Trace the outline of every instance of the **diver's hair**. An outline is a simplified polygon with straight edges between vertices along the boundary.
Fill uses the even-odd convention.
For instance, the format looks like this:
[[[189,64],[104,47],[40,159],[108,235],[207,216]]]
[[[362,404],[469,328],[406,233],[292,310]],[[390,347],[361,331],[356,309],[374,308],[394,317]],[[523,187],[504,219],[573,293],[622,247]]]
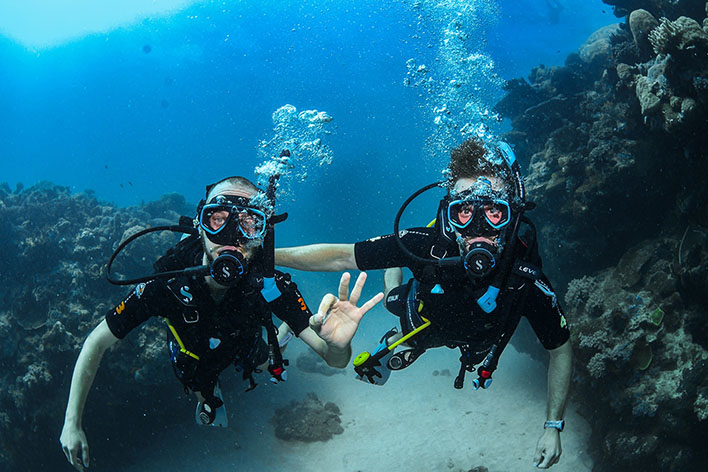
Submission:
[[[230,185],[246,187],[248,189],[254,191],[254,193],[258,193],[259,189],[256,185],[245,177],[237,176],[230,176],[232,177],[227,177],[217,182],[206,187],[206,194],[205,199],[208,200],[209,199],[209,195],[214,188],[219,185],[225,183]]]
[[[510,192],[514,192],[515,186],[509,171],[504,162],[500,152],[494,148],[494,151],[489,149],[480,138],[474,137],[468,139],[459,146],[455,148],[451,151],[451,158],[449,168],[450,174],[450,178],[453,183],[462,178],[475,178],[483,175],[490,176],[496,176],[502,179],[503,182]],[[496,156],[490,156],[493,151]]]

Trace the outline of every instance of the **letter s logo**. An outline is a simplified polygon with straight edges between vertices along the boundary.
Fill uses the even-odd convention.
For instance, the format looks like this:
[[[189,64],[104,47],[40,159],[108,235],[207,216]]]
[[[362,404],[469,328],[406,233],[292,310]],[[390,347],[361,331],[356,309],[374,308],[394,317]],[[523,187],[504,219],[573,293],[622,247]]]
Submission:
[[[183,297],[184,304],[185,303],[190,303],[193,299],[193,295],[189,292],[189,288],[188,286],[184,286],[180,288],[180,292]]]
[[[222,269],[222,273],[226,278],[230,278],[230,274],[229,270],[227,266],[223,266]]]
[[[481,260],[477,259],[475,262],[476,269],[481,271],[483,269],[483,265]]]

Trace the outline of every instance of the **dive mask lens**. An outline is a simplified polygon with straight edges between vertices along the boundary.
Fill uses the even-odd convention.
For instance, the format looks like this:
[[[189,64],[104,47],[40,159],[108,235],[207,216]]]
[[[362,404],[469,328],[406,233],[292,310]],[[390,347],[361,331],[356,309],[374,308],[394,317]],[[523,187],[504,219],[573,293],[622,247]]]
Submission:
[[[482,200],[470,199],[453,200],[448,206],[448,219],[453,226],[458,229],[464,229],[474,220],[478,213],[481,213],[490,227],[496,230],[501,229],[509,223],[511,218],[511,212],[509,204],[505,200],[497,199]]]
[[[266,226],[266,215],[261,211],[253,208],[241,207],[237,209],[239,229],[244,236],[249,239],[258,239],[264,237]]]
[[[241,237],[248,239],[260,239],[265,235],[266,227],[266,216],[264,212],[258,209],[246,206],[222,202],[205,204],[199,215],[199,222],[200,226],[215,243],[227,244],[234,241],[225,240],[221,241],[222,237],[226,238]],[[211,236],[218,236],[219,241],[215,241]],[[238,227],[238,232],[233,231]]]
[[[232,206],[227,206],[215,204],[208,204],[203,207],[199,220],[201,227],[207,232],[211,234],[215,234],[222,231],[230,217],[232,210]]]

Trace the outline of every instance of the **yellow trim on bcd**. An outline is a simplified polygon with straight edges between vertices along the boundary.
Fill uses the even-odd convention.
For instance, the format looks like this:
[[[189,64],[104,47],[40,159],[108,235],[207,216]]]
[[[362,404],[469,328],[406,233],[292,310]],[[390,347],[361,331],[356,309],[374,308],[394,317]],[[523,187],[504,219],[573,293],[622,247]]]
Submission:
[[[424,324],[415,329],[397,341],[386,348],[391,351],[397,346],[403,343],[424,329],[428,327],[431,323],[429,320],[421,316],[421,318],[424,322]]]
[[[180,351],[185,354],[197,360],[200,360],[199,356],[186,349],[186,348],[178,334],[175,329],[169,322],[167,319],[165,320],[170,330],[178,343],[180,347]]]

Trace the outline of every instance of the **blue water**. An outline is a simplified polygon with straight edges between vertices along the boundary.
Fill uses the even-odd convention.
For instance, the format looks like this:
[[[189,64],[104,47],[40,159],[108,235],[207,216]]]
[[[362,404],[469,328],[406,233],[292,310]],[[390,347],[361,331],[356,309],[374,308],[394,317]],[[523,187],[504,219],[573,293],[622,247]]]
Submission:
[[[361,200],[375,200],[378,215],[390,215],[406,193],[438,177],[439,165],[420,166],[425,160],[423,145],[431,126],[420,91],[402,86],[408,58],[434,60],[440,36],[433,18],[420,19],[413,2],[268,0],[256,2],[202,2],[169,16],[158,17],[48,48],[34,49],[0,36],[0,154],[2,161],[1,181],[30,185],[44,179],[70,187],[72,191],[95,190],[98,198],[121,205],[134,205],[176,190],[193,202],[200,198],[204,184],[228,174],[251,175],[258,162],[257,142],[272,135],[271,112],[288,102],[300,109],[324,109],[333,116],[336,133],[327,139],[334,152],[334,164],[321,169],[311,169],[306,184],[292,184],[298,209],[309,215],[323,208],[343,223],[341,230],[353,230],[346,220],[359,221],[375,208]],[[532,66],[559,64],[596,28],[617,21],[602,2],[570,2],[555,18],[544,1],[518,0],[501,2],[499,20],[482,31],[489,54],[502,78],[526,76]],[[372,223],[364,233],[378,230],[372,214]]]

